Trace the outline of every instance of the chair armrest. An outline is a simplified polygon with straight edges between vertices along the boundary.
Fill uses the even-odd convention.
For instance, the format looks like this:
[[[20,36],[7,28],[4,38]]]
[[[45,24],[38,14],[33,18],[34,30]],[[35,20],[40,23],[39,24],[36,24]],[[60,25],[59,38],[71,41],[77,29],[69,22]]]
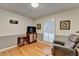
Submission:
[[[61,41],[54,40],[55,45],[56,44],[63,45],[64,47],[65,42],[61,42]]]
[[[73,49],[67,48],[63,46],[54,46],[52,49],[52,54],[55,56],[76,56],[76,51]]]
[[[76,55],[79,56],[79,48],[75,48],[76,52]]]

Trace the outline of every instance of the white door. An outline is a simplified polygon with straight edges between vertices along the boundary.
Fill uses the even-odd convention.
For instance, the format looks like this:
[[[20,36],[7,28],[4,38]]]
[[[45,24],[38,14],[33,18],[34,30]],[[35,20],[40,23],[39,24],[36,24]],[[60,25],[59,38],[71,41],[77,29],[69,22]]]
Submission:
[[[44,28],[44,32],[43,35],[44,33],[43,37],[44,36],[43,40],[46,42],[51,42],[52,43],[55,38],[55,21],[47,21],[46,23],[45,21]]]

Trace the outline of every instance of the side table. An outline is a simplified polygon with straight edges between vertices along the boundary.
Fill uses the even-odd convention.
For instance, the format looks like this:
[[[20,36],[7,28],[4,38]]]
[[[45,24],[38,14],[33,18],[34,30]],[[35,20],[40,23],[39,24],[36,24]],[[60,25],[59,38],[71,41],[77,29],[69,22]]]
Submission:
[[[17,46],[21,46],[28,43],[27,38],[26,36],[20,36],[18,37],[17,38]]]

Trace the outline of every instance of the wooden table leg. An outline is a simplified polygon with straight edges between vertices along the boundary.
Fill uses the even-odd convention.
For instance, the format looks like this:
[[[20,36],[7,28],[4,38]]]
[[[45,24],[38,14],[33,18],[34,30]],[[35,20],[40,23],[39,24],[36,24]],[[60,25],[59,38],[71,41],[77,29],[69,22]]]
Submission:
[[[20,42],[21,44],[20,39],[18,36],[17,42],[17,46],[20,46]]]

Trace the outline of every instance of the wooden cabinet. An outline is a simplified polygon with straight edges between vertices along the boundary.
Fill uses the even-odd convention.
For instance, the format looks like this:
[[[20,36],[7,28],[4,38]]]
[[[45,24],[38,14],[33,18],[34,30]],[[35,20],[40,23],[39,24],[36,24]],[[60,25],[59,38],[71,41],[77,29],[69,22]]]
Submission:
[[[37,41],[37,33],[26,33],[28,40],[28,42],[29,44]]]

